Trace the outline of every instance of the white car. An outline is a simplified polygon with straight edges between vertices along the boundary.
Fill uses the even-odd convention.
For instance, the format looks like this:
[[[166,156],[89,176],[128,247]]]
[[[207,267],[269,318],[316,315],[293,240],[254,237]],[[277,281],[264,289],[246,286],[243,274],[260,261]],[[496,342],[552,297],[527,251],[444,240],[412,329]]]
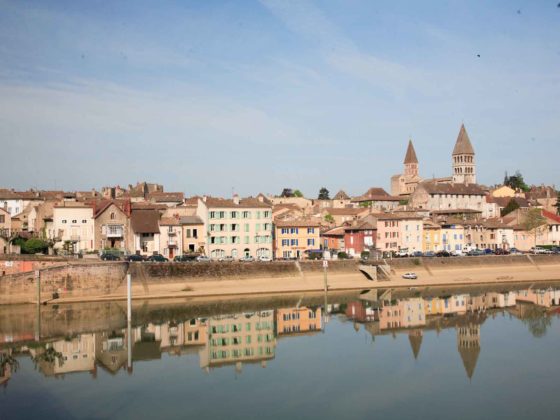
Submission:
[[[254,258],[255,257],[249,256],[245,256],[239,259],[240,262],[251,262],[255,261]]]
[[[196,261],[201,262],[206,262],[210,261],[210,258],[206,256],[202,255],[201,255],[197,257],[196,256]]]
[[[273,260],[270,257],[266,256],[260,256],[259,258],[258,256],[258,261],[263,262],[270,262]]]
[[[412,272],[408,272],[404,274],[403,273],[402,278],[407,279],[416,279],[418,278],[416,273]]]
[[[233,262],[234,260],[235,259],[231,256],[223,256],[225,257],[221,257],[217,260],[220,262]]]

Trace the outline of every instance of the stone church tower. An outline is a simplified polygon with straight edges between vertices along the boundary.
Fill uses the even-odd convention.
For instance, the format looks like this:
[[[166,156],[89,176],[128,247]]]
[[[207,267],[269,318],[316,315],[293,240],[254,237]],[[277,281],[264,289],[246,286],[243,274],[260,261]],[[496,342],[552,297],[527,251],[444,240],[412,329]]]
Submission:
[[[411,139],[409,141],[404,161],[404,173],[395,175],[391,179],[391,194],[394,196],[407,196],[413,193],[418,185],[423,179],[419,176],[419,164],[412,141]]]
[[[465,128],[463,124],[462,124],[454,149],[452,154],[453,178],[453,183],[468,184],[476,184],[476,174],[475,153]]]

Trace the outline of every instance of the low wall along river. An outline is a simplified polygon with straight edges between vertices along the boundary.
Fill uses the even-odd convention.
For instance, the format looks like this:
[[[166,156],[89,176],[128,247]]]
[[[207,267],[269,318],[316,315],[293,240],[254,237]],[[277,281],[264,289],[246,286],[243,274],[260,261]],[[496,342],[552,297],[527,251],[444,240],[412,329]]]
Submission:
[[[266,284],[275,284],[277,289],[283,282],[302,283],[309,279],[322,277],[322,261],[287,262],[283,261],[243,263],[235,262],[222,263],[208,262],[186,263],[138,263],[116,262],[92,262],[79,260],[47,259],[9,260],[6,255],[0,261],[0,268],[12,268],[11,272],[0,276],[0,304],[35,303],[38,297],[37,274],[40,278],[40,294],[42,302],[65,298],[80,298],[89,299],[120,295],[125,291],[127,271],[132,274],[134,292],[147,296],[155,290],[167,290],[171,293],[204,287],[204,283],[212,284],[223,281],[251,284],[257,279]],[[487,268],[507,273],[516,271],[511,267],[519,267],[529,273],[543,270],[557,274],[547,275],[547,280],[560,279],[560,255],[525,255],[521,256],[492,256],[436,258],[413,258],[386,260],[393,271],[395,283],[399,280],[402,271],[417,271],[432,276],[440,272],[473,272]],[[329,278],[346,277],[345,289],[352,287],[352,279],[356,279],[356,289],[364,289],[364,278],[358,271],[358,260],[329,261]],[[375,287],[372,281],[367,286]],[[21,272],[26,267],[28,271]]]

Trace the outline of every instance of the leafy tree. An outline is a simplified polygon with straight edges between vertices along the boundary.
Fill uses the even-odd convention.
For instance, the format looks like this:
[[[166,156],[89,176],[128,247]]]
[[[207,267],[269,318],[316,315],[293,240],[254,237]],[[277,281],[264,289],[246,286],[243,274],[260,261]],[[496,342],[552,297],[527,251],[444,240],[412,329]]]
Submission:
[[[295,196],[291,188],[284,188],[280,196],[284,198],[291,197]]]
[[[322,187],[319,192],[318,199],[321,200],[329,200],[329,190],[324,187]]]
[[[401,199],[403,200],[399,200],[399,205],[407,205],[409,204],[409,200],[407,199]]]
[[[331,223],[331,224],[335,222],[334,218],[331,214],[327,213],[324,218],[324,219],[327,223]]]
[[[523,220],[521,224],[524,230],[533,234],[534,238],[535,248],[537,244],[537,236],[539,231],[543,229],[543,226],[546,227],[546,218],[542,214],[540,209],[536,208],[533,208],[528,211]]]
[[[513,198],[511,198],[507,205],[501,211],[501,215],[502,217],[514,211],[520,207],[517,201]]]
[[[293,192],[293,196],[296,197],[304,197],[303,193],[298,189],[297,189]]]
[[[22,249],[22,253],[29,254],[43,253],[48,251],[48,243],[42,239],[36,238],[30,238],[23,244]]]
[[[519,189],[525,192],[529,191],[530,189],[528,185],[525,182],[522,175],[518,169],[513,176],[507,176],[507,172],[504,180],[504,184],[515,190]]]

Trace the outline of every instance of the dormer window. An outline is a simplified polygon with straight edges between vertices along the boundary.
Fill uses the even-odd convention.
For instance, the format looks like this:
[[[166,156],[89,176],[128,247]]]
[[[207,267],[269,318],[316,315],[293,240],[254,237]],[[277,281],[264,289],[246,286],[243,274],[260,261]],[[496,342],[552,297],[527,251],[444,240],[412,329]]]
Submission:
[[[111,212],[110,217],[111,220],[114,220],[116,217],[115,213],[113,212]]]

